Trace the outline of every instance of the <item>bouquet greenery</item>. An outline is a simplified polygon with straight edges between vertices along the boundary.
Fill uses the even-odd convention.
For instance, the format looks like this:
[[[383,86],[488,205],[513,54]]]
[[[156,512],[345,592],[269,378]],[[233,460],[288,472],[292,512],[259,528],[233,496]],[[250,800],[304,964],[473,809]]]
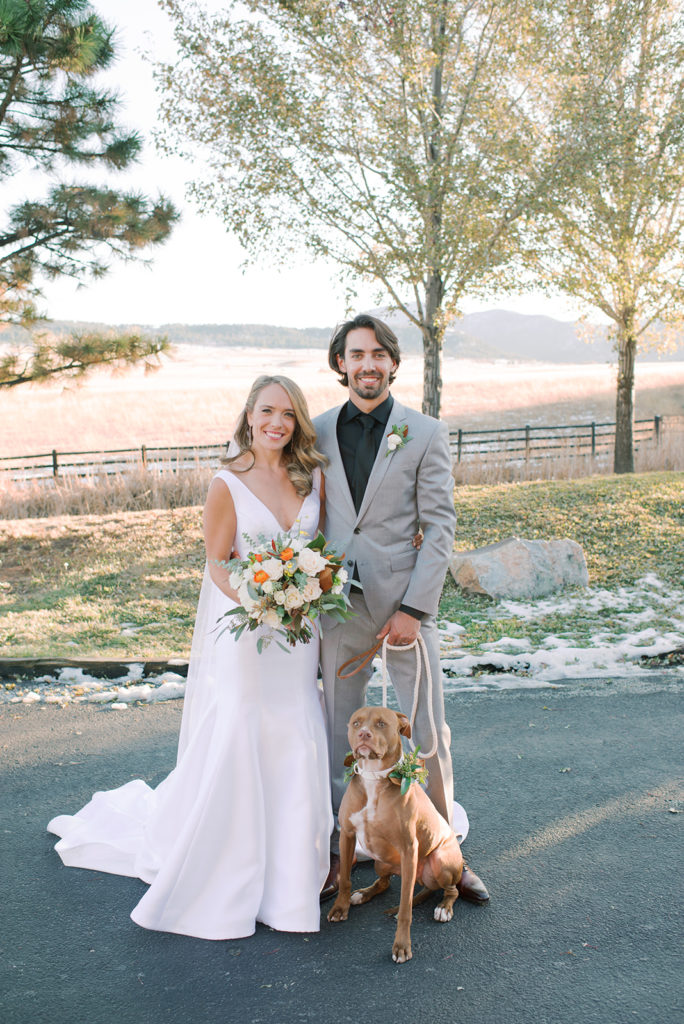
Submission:
[[[352,615],[348,599],[343,591],[348,575],[336,553],[328,547],[324,536],[320,531],[312,541],[286,534],[270,539],[259,537],[257,544],[244,559],[236,558],[220,564],[230,571],[229,584],[237,593],[241,603],[228,611],[219,620],[229,618],[228,624],[220,631],[219,636],[227,630],[238,639],[246,629],[252,631],[262,626],[270,627],[293,647],[298,643],[308,643],[313,635],[312,622],[323,613],[338,621],[344,621]],[[267,634],[257,638],[257,649],[260,653],[273,637]]]

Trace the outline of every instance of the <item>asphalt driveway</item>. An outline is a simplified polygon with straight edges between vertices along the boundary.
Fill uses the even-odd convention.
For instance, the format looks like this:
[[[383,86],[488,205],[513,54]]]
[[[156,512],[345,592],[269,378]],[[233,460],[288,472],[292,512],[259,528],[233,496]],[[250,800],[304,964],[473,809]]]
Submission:
[[[430,903],[416,910],[412,932],[414,959],[397,966],[390,959],[394,923],[381,912],[397,898],[398,882],[379,900],[352,910],[349,921],[308,936],[278,933],[261,926],[250,940],[211,942],[141,930],[127,916],[145,888],[136,880],[63,867],[44,828],[51,816],[77,810],[97,788],[110,788],[140,776],[155,785],[173,765],[182,703],[133,706],[124,712],[86,705],[68,707],[7,705],[0,708],[2,869],[0,985],[3,1024],[238,1024],[383,1021],[458,1022],[476,1024],[669,1024],[682,1019],[681,946],[681,813],[681,686],[674,675],[652,676],[641,682],[574,683],[560,689],[448,695],[457,796],[470,813],[471,833],[463,850],[493,893],[487,908],[457,902],[452,923],[435,924]],[[373,869],[364,864],[354,876],[366,885]]]

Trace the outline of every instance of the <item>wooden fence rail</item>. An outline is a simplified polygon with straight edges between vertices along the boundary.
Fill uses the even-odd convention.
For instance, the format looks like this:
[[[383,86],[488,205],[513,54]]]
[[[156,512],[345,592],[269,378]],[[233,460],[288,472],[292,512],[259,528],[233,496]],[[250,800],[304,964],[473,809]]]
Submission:
[[[69,476],[82,477],[100,474],[109,475],[129,472],[137,468],[147,468],[159,471],[177,471],[216,465],[225,453],[229,442],[203,445],[171,446],[151,446],[145,445],[135,448],[70,452],[60,452],[53,450],[47,453],[7,457],[0,457],[0,474],[7,474],[16,480],[38,480]]]
[[[612,454],[615,440],[615,422],[593,423],[551,426],[529,426],[477,431],[458,430],[450,434],[452,454],[456,463],[477,459],[481,461],[518,462],[565,456],[589,456],[596,457]],[[656,416],[651,419],[636,420],[633,426],[634,447],[649,445],[658,446],[666,436],[684,431],[684,416]]]
[[[163,472],[215,467],[227,450],[227,441],[207,445],[163,446],[142,445],[136,448],[67,452],[53,451],[41,454],[0,457],[0,479],[50,481],[56,478],[122,474],[142,468]],[[450,432],[450,443],[454,461],[459,463],[474,460],[513,463],[563,456],[588,456],[599,457],[612,451],[615,435],[615,423],[593,423],[552,426],[530,426],[474,431],[457,430]],[[635,446],[659,445],[665,437],[681,433],[684,444],[684,416],[656,416],[652,419],[636,421],[634,425]]]

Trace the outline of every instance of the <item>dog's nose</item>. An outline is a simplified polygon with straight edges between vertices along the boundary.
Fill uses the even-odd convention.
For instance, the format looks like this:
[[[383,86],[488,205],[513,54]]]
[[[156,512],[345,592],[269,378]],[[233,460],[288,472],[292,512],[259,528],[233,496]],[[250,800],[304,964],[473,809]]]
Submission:
[[[363,727],[358,730],[357,734],[359,739],[367,739],[371,738],[371,731],[367,727]]]

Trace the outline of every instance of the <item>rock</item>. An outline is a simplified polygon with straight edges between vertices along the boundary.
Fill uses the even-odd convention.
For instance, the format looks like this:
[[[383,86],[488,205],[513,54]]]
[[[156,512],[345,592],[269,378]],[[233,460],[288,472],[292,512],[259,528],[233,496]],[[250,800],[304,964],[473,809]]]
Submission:
[[[467,592],[481,594],[500,599],[533,599],[543,597],[569,586],[586,586],[588,582],[588,571],[581,545],[569,539],[545,541],[512,538],[505,541],[470,551],[455,551],[448,566],[457,585]]]

